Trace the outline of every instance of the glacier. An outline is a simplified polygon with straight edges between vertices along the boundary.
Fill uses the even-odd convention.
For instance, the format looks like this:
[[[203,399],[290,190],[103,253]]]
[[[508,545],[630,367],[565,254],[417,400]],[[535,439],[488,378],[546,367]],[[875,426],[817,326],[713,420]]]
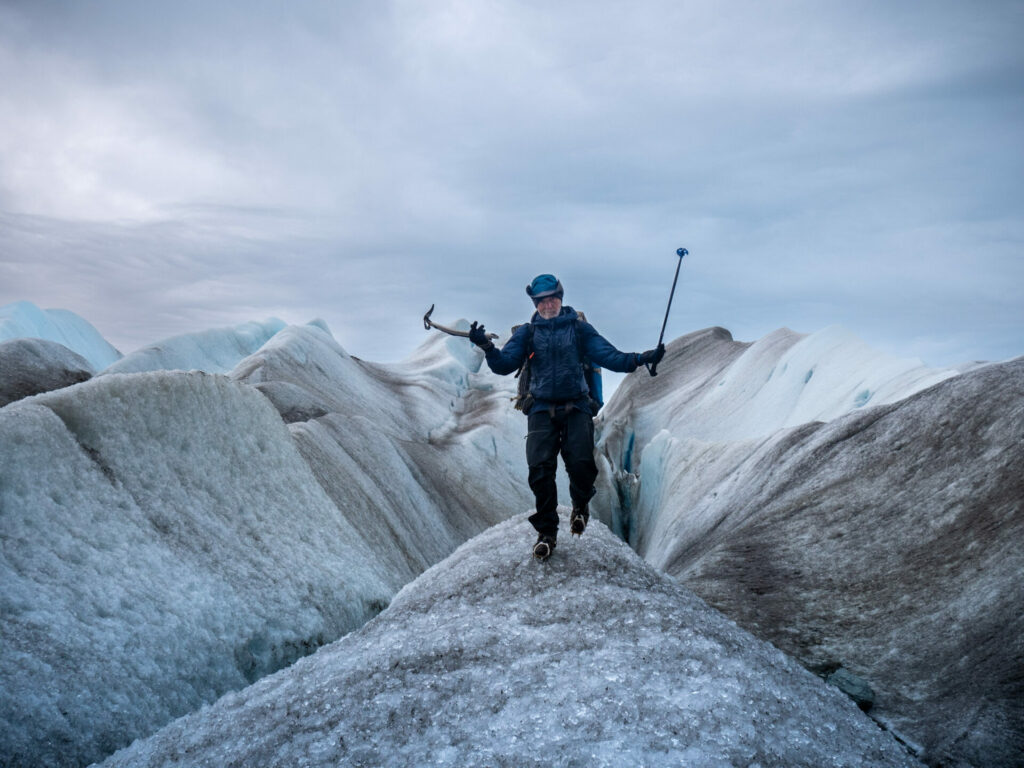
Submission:
[[[360,360],[349,355],[323,327],[309,325],[288,327],[237,366],[229,376],[262,392],[287,421],[295,443],[326,493],[364,535],[374,556],[387,567],[396,589],[448,554],[473,535],[529,505],[530,493],[525,484],[526,469],[522,462],[523,418],[509,407],[515,383],[481,370],[482,354],[462,339],[433,334],[405,362],[383,365]]]
[[[287,664],[354,629],[383,608],[399,588],[471,536],[526,506],[528,493],[509,469],[491,480],[482,466],[474,483],[459,471],[489,455],[500,469],[519,445],[504,406],[513,393],[491,377],[477,377],[481,355],[469,349],[450,355],[442,339],[431,339],[404,364],[372,367],[351,357],[317,324],[283,329],[256,356],[242,361],[236,378],[197,371],[110,373],[71,387],[19,400],[0,410],[0,570],[3,621],[0,627],[0,751],[17,765],[85,765],[178,717]],[[296,421],[294,411],[279,412],[281,388],[319,408],[316,421]]]
[[[649,563],[681,581],[746,628],[781,648],[824,677],[842,667],[870,684],[877,696],[872,716],[913,745],[928,763],[947,765],[1016,765],[1024,755],[1024,685],[1019,674],[1024,626],[1024,475],[1024,358],[958,372],[927,370],[915,361],[897,361],[851,344],[833,345],[834,330],[802,337],[783,330],[752,345],[736,342],[722,329],[708,329],[673,341],[665,381],[631,377],[603,413],[599,450],[603,475],[600,507],[615,509],[613,525]],[[873,406],[862,407],[858,392],[873,391]],[[826,379],[830,385],[814,390],[814,382]],[[855,366],[843,359],[852,349]]]
[[[0,307],[0,341],[34,338],[58,343],[86,359],[94,370],[101,371],[121,358],[121,353],[110,344],[87,320],[72,312],[60,309],[41,309],[30,301],[20,301]]]
[[[177,722],[104,761],[104,768],[181,765],[204,766],[618,766],[873,766],[919,766],[900,744],[865,718],[852,702],[770,646],[737,627],[671,579],[656,572],[598,522],[580,540],[563,541],[547,564],[533,561],[527,545],[535,534],[522,514],[477,536],[403,589],[384,613],[356,632],[283,671]]]
[[[209,373],[228,373],[243,359],[256,351],[287,324],[277,318],[269,318],[261,322],[252,321],[235,326],[173,336],[129,353],[102,370],[103,374],[144,372],[158,370],[199,370]]]
[[[18,338],[0,342],[0,407],[32,395],[63,388],[90,379],[94,373],[94,368],[86,359],[60,343],[38,338]]]
[[[0,685],[0,751],[12,765],[84,765],[128,746],[110,764],[349,764],[470,764],[905,765],[916,755],[930,765],[1015,766],[1024,754],[1020,653],[1021,553],[1021,362],[937,369],[878,353],[839,327],[803,336],[785,328],[749,344],[716,327],[673,340],[655,380],[642,371],[626,377],[597,420],[599,488],[592,527],[582,540],[562,539],[547,572],[530,560],[523,416],[511,408],[515,380],[492,375],[471,343],[434,333],[402,363],[378,364],[350,356],[320,320],[294,326],[271,320],[174,337],[91,369],[100,373],[81,384],[58,379],[0,409]],[[874,689],[873,722],[822,678],[838,671]],[[98,343],[65,337],[61,344],[79,354]],[[547,755],[528,752],[529,738],[551,746]],[[48,346],[51,364],[66,353]]]
[[[2,541],[3,618],[0,675],[5,693],[0,705],[3,751],[14,764],[50,765],[85,764],[159,725],[270,672],[358,626],[386,605],[391,593],[356,531],[317,485],[275,410],[253,389],[211,375],[158,373],[98,378],[72,388],[24,400],[0,410],[0,535]]]

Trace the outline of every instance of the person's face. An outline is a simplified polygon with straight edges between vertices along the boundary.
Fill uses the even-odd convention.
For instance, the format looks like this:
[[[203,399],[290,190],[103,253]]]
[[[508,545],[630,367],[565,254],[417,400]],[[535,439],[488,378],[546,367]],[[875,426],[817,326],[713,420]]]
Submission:
[[[561,298],[550,296],[541,299],[536,306],[538,312],[543,319],[553,319],[559,315],[562,304]]]

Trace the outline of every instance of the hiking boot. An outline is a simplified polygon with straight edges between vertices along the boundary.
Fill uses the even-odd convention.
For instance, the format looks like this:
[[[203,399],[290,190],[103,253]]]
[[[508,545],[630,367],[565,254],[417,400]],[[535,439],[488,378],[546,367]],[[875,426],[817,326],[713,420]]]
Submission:
[[[574,507],[571,514],[570,521],[570,530],[571,534],[579,536],[584,532],[589,520],[589,513],[588,506],[584,505],[583,507],[579,508]]]
[[[549,558],[556,546],[556,536],[547,535],[540,534],[533,550],[533,555],[538,561],[543,561]]]

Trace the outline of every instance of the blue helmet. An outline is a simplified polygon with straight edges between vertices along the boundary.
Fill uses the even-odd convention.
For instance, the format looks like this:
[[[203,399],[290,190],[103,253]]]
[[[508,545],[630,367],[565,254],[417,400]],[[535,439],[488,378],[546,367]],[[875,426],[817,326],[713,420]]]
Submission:
[[[550,274],[541,274],[534,278],[530,285],[526,286],[526,292],[536,305],[541,299],[552,296],[562,299],[564,292],[563,287],[559,280],[554,276]]]

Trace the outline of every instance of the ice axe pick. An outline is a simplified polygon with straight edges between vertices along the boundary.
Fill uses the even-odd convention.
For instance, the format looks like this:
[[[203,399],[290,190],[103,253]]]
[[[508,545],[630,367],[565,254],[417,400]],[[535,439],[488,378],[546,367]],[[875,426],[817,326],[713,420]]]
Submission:
[[[430,318],[436,306],[432,304],[430,308],[425,314],[423,318],[424,326],[425,330],[436,329],[453,336],[467,338],[469,337],[469,333],[465,331],[458,331],[433,322]],[[487,336],[490,339],[496,339],[499,335],[492,333],[488,333]]]

